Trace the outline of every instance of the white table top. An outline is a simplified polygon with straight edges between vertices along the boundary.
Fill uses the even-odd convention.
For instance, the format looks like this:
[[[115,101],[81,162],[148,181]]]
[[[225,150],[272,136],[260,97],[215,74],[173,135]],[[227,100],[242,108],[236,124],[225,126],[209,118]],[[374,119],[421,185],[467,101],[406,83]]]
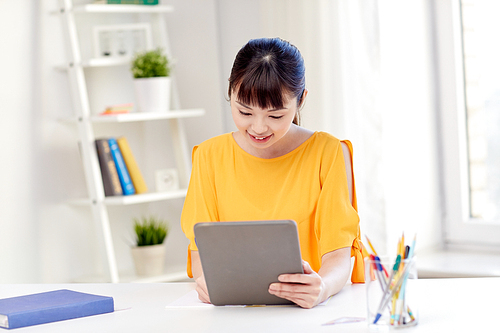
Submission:
[[[159,284],[18,284],[0,285],[0,298],[10,297],[58,289],[66,289],[110,296],[114,297],[116,311],[113,313],[69,320],[17,329],[13,332],[194,332],[370,332],[366,322],[325,326],[321,325],[331,320],[342,317],[366,317],[365,302],[365,288],[363,284],[347,285],[325,305],[308,310],[297,307],[222,307],[166,308],[167,305],[194,289],[194,283],[167,283]],[[496,301],[500,296],[500,278],[469,278],[465,279],[418,279],[420,320],[417,326],[397,331],[404,332],[443,332],[490,331],[498,326],[497,319],[499,306]]]

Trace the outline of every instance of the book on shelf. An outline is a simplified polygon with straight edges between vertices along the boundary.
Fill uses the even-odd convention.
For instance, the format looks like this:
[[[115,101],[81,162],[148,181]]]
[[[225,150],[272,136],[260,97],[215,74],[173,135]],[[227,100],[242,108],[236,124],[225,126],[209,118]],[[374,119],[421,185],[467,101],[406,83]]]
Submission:
[[[109,146],[108,139],[96,139],[95,142],[98,158],[100,166],[105,196],[112,196],[123,195],[122,187],[119,178],[116,166]]]
[[[148,5],[158,5],[159,1],[157,0],[96,0],[92,3],[97,4],[129,4]]]
[[[83,293],[65,289],[8,298],[0,299],[0,327],[11,329],[77,318],[113,312],[114,310],[114,301],[112,297]]]
[[[135,158],[131,150],[127,140],[125,137],[119,137],[117,140],[118,145],[123,157],[124,161],[129,173],[130,177],[135,189],[136,194],[147,193],[148,189],[141,172],[138,166]]]
[[[124,195],[130,195],[135,194],[135,188],[132,182],[126,165],[119,147],[115,138],[109,138],[108,141],[113,159],[115,163],[118,175],[121,183],[122,189]]]
[[[132,112],[133,108],[133,103],[127,103],[125,104],[121,104],[113,105],[106,107],[105,111],[102,112],[98,115],[112,115],[119,114],[128,113]]]

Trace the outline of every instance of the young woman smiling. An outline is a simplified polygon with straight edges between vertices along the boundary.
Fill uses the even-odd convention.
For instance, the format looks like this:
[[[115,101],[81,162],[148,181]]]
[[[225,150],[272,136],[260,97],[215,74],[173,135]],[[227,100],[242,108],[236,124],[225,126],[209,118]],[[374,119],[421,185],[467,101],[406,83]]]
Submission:
[[[304,62],[298,48],[279,38],[252,39],[238,52],[230,75],[228,92],[233,119],[238,131],[217,136],[193,148],[193,169],[181,219],[182,228],[190,242],[188,253],[188,275],[195,278],[199,298],[205,302],[210,302],[194,237],[193,226],[200,222],[290,219],[297,222],[303,263],[304,274],[284,274],[279,277],[279,282],[270,284],[269,293],[288,299],[305,308],[313,307],[340,291],[345,284],[351,271],[351,256],[356,257],[351,280],[355,282],[364,282],[362,247],[360,236],[355,190],[349,191],[348,182],[353,182],[352,169],[347,172],[343,152],[351,153],[347,159],[351,162],[352,147],[349,141],[341,141],[328,133],[311,131],[300,126],[300,110],[307,96]]]

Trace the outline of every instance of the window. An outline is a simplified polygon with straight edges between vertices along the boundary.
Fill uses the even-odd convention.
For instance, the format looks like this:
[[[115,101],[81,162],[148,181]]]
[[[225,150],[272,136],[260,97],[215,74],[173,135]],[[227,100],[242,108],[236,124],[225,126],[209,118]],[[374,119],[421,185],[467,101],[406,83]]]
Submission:
[[[469,245],[498,248],[500,244],[500,79],[500,47],[496,40],[500,26],[500,0],[449,0],[436,2],[435,6],[436,30],[437,72],[439,82],[437,96],[439,101],[440,117],[442,180],[443,197],[442,204],[445,222],[444,229],[445,240],[451,245]]]
[[[497,41],[500,28],[500,22],[498,18],[500,14],[500,0],[461,0],[461,22],[464,76],[464,85],[468,151],[470,214],[472,218],[478,218],[488,222],[500,222],[500,217],[500,61],[500,46]]]

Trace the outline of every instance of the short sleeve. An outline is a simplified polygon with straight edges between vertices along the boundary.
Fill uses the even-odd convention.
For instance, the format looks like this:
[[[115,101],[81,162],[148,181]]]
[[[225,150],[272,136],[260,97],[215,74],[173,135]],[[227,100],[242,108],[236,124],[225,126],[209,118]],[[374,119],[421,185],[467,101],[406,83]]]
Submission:
[[[334,152],[329,167],[323,168],[321,174],[322,188],[318,204],[318,208],[316,214],[316,235],[319,241],[319,246],[320,256],[332,251],[342,248],[351,247],[351,256],[355,256],[355,263],[353,270],[352,278],[353,282],[364,282],[364,272],[362,250],[362,245],[360,239],[359,217],[357,211],[357,203],[354,179],[352,184],[353,190],[353,202],[349,198],[349,193],[344,158],[340,142],[339,141]],[[352,146],[349,141],[345,141],[351,153],[351,168],[352,166]]]

